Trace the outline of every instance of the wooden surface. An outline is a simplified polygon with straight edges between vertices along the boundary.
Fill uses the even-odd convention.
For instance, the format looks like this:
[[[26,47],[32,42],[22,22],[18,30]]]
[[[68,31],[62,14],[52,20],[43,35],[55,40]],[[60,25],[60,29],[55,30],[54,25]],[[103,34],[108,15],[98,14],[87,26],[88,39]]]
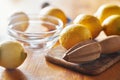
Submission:
[[[119,62],[113,66],[103,73],[99,75],[95,76],[89,76],[78,73],[62,67],[58,66],[46,61],[44,57],[44,53],[36,52],[34,52],[30,50],[28,50],[28,54],[27,58],[23,64],[17,69],[12,71],[6,70],[2,67],[0,67],[0,80],[120,80],[120,62]],[[24,11],[29,13],[33,12],[34,13],[38,13],[40,9],[40,5],[42,2],[40,1],[43,1],[44,2],[48,0],[42,0],[0,0],[0,41],[9,40],[7,33],[6,35],[6,30],[8,18],[12,13],[19,11]],[[87,3],[88,0],[87,0],[84,3],[83,0],[77,0],[79,1],[74,3],[75,0],[66,0],[67,1],[66,5],[62,5],[63,4],[65,0],[63,0],[63,2],[59,0],[58,1],[58,3],[57,0],[53,3],[52,4],[59,7],[65,11],[67,15],[73,19],[77,14],[84,11],[87,12],[87,11],[93,13],[99,5],[104,4],[102,3],[107,3],[107,1],[112,1],[114,0],[107,0],[105,1],[97,0],[94,2],[92,2],[92,0],[89,0],[90,2]],[[115,0],[113,1],[118,4],[120,2],[119,0]],[[84,5],[77,6],[80,1],[82,5],[83,4],[85,3],[85,5]],[[93,6],[91,8],[87,10],[87,9],[89,6]],[[86,5],[90,3],[90,5],[88,6],[86,6]],[[79,7],[81,7],[81,10],[79,10]],[[49,0],[47,1],[51,1],[53,0]],[[78,3],[77,4],[77,5],[74,4]],[[60,7],[61,4],[62,6]],[[73,8],[70,8],[71,7]]]
[[[120,52],[116,52],[108,55],[109,54],[101,54],[101,55],[98,59],[91,61],[90,61],[86,63],[81,63],[83,64],[79,63],[75,63],[69,62],[63,59],[64,56],[66,51],[62,48],[63,47],[59,45],[57,46],[52,48],[47,54],[48,55],[45,55],[46,60],[52,63],[59,65],[59,66],[67,68],[74,71],[81,72],[79,73],[87,75],[91,75],[95,76],[93,75],[98,75],[102,73],[108,69],[112,66],[119,61],[120,61]]]

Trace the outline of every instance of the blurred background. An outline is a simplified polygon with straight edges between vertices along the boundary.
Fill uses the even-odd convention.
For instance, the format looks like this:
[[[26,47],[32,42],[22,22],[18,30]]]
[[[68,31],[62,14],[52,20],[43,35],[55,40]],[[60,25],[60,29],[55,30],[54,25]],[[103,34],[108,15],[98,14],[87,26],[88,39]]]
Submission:
[[[23,11],[21,12],[32,13],[39,13],[43,4],[47,2],[48,3],[53,6],[57,7],[63,10],[67,16],[68,17],[72,19],[74,19],[78,14],[83,13],[94,14],[97,9],[101,4],[110,3],[120,4],[120,0],[0,0],[0,40],[3,40],[3,36],[5,39],[5,35],[4,35],[6,30],[5,27],[6,29],[8,19],[11,15],[12,14],[16,12],[20,12]],[[6,38],[7,40],[7,37]]]
[[[101,4],[110,3],[120,4],[120,0],[83,0],[85,1],[81,0],[0,0],[0,12],[1,16],[0,17],[3,18],[2,16],[5,15],[7,15],[3,17],[7,17],[9,16],[13,13],[19,11],[23,11],[29,13],[39,13],[40,10],[43,3],[44,4],[46,2],[53,6],[58,7],[64,11],[68,17],[72,18],[72,19],[76,17],[78,14],[83,13],[87,13],[91,14],[94,13]]]

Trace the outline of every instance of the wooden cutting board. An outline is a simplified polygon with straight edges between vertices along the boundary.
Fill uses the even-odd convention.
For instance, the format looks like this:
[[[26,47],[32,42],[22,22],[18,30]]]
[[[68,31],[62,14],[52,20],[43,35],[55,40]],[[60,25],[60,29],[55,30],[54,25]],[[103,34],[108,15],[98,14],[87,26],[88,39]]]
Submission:
[[[113,53],[111,54],[101,55],[101,57],[93,61],[88,62],[83,64],[79,64],[68,62],[63,59],[62,59],[65,54],[64,55],[65,50],[60,46],[58,46],[53,48],[46,54],[45,58],[46,56],[46,60],[50,62],[61,66],[69,69],[72,70],[85,74],[90,75],[97,75],[103,72],[108,69],[112,66],[119,61],[120,61],[120,52]]]

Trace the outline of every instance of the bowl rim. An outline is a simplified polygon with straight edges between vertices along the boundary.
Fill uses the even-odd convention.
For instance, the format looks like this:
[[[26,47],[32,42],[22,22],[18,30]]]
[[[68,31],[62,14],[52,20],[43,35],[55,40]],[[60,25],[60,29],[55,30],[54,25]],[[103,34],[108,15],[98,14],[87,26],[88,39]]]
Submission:
[[[60,19],[53,16],[47,16],[49,15],[44,16],[40,15],[34,15],[36,14],[32,15],[34,14],[30,15],[32,14],[28,15],[31,16],[28,18],[32,17],[37,18],[49,18],[47,19],[51,18],[58,21],[58,25],[57,25],[55,30],[50,31],[46,32],[37,32],[33,33],[31,32],[24,32],[16,30],[11,27],[15,27],[14,26],[22,23],[31,22],[29,21],[22,21],[12,24],[8,25],[7,30],[11,32],[12,31],[14,31],[16,33],[28,35],[32,34],[37,35],[44,34],[48,34],[53,33],[58,31],[56,30],[61,30],[63,27],[63,23],[61,19],[60,21]],[[40,21],[36,20],[35,23],[36,21],[40,23],[41,22],[43,21]],[[50,22],[47,22],[47,25],[49,23],[50,25]],[[45,21],[44,23],[46,23]],[[15,17],[16,17],[16,16],[15,15]],[[14,18],[14,17],[13,16],[13,18]],[[51,22],[51,24],[52,24],[52,23]]]

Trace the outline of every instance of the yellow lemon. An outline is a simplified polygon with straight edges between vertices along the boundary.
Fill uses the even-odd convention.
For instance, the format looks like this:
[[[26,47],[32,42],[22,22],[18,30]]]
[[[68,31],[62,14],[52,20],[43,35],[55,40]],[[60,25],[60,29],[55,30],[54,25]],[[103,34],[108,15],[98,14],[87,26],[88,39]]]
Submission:
[[[28,28],[29,24],[29,18],[27,14],[23,12],[16,12],[18,13],[14,13],[14,14],[10,16],[9,21],[9,25],[12,25],[23,21],[27,21],[24,23],[23,23],[20,25],[18,25],[22,27],[15,27],[15,29],[19,29],[20,31],[24,31]]]
[[[5,41],[1,43],[0,46],[0,66],[2,66],[8,69],[12,69],[16,68],[22,64],[23,63],[27,56],[26,51],[25,53],[24,49],[20,43],[15,41]]]
[[[92,35],[92,38],[96,38],[98,36],[102,29],[100,22],[97,18],[92,15],[85,14],[81,14],[79,15],[74,19],[73,23],[75,24],[79,24],[86,25],[84,27],[88,28],[90,31]]]
[[[64,12],[60,9],[55,7],[49,6],[44,8],[40,11],[40,15],[47,15],[56,17],[62,20],[64,24],[64,26],[67,22],[67,18]]]
[[[112,15],[119,14],[120,14],[120,6],[119,6],[115,4],[105,4],[100,6],[95,14],[95,16],[99,19],[101,23],[108,17]]]
[[[120,15],[113,15],[104,20],[103,24],[102,22],[103,29],[107,36],[108,35],[120,35]]]
[[[67,26],[62,30],[62,32],[60,34],[59,41],[62,46],[67,49],[68,49],[75,45],[76,44],[85,40],[91,39],[92,36],[91,35],[90,31],[85,27],[83,26],[85,25],[75,24],[71,24]]]

